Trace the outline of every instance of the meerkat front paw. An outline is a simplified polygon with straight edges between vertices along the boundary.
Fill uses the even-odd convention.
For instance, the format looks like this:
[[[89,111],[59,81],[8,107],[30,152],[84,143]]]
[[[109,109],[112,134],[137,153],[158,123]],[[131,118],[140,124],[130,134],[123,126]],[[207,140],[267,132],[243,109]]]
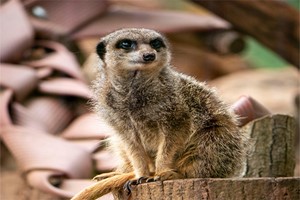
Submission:
[[[140,178],[127,181],[124,185],[123,188],[125,192],[129,195],[131,193],[132,187],[133,186],[134,186],[144,183],[149,182],[147,181],[151,179],[147,177],[140,177]],[[154,179],[152,178],[151,178],[152,180]]]
[[[162,181],[166,180],[181,179],[185,177],[183,175],[179,173],[174,170],[166,170],[168,171],[163,171],[155,174],[154,179],[154,181]]]

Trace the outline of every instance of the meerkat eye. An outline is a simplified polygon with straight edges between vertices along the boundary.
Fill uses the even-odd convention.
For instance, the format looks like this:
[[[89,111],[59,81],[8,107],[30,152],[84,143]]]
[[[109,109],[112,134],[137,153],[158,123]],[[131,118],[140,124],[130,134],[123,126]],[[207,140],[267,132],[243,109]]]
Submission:
[[[127,50],[134,49],[136,45],[136,41],[131,40],[127,39],[123,39],[125,40],[121,40],[117,43],[116,47],[119,48]]]
[[[155,49],[158,49],[162,47],[165,47],[165,45],[161,38],[157,38],[151,41],[150,42],[150,46]]]

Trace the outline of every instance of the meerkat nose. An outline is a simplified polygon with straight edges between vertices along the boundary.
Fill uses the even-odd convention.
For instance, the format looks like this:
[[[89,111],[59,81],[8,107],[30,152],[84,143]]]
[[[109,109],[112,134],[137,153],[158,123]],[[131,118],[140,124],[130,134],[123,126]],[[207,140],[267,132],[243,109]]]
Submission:
[[[145,62],[149,62],[154,61],[156,57],[154,53],[147,53],[143,54],[143,59]]]

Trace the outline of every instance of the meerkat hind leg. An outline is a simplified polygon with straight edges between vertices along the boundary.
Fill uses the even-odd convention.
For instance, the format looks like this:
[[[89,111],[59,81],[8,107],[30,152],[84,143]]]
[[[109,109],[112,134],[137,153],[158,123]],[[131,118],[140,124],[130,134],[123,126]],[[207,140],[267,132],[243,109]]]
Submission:
[[[164,171],[154,175],[153,180],[156,181],[172,180],[176,179],[180,179],[184,178],[184,176],[176,171],[177,170],[168,170]]]

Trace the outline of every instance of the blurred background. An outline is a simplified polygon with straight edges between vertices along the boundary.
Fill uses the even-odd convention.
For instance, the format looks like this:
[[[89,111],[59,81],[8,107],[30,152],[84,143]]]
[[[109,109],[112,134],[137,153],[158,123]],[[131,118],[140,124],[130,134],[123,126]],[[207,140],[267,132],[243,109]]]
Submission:
[[[170,41],[172,49],[172,64],[176,70],[194,77],[216,88],[223,100],[231,105],[243,95],[252,96],[272,113],[286,114],[296,117],[297,127],[295,142],[297,157],[296,175],[300,176],[299,140],[299,0],[232,1],[180,0],[92,0],[88,1],[54,0],[2,0],[0,10],[1,29],[0,36],[1,48],[0,52],[1,66],[0,80],[1,88],[1,127],[3,131],[9,125],[41,130],[57,137],[76,143],[86,136],[93,141],[93,147],[88,149],[93,153],[98,140],[110,135],[102,132],[91,136],[83,131],[74,137],[69,130],[83,128],[84,124],[73,126],[77,119],[92,112],[87,103],[91,97],[90,84],[95,78],[99,61],[94,49],[101,37],[117,29],[128,27],[147,28],[154,29],[165,34]],[[30,183],[29,177],[23,184],[17,171],[21,168],[23,175],[32,170],[25,161],[17,161],[20,153],[14,150],[16,143],[11,143],[2,130],[1,155],[1,195],[4,199],[58,199],[69,196],[64,194],[41,192],[36,183]],[[93,171],[110,171],[116,163],[108,164],[111,156],[91,156]],[[54,181],[60,186],[64,177],[73,178],[70,174],[66,175],[65,170],[53,168],[57,171],[61,170],[64,175]]]

